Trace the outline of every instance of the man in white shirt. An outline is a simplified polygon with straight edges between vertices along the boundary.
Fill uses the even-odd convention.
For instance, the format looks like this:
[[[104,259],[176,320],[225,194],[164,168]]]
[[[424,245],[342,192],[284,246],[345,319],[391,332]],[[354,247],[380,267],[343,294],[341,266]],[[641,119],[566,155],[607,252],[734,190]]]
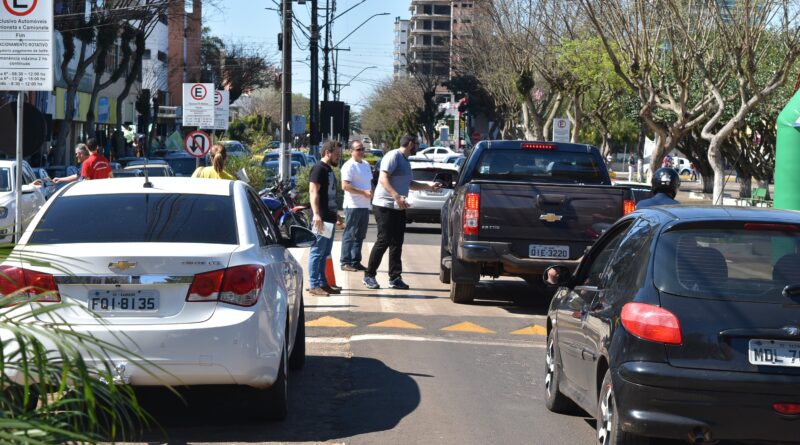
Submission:
[[[363,240],[366,236],[369,218],[370,203],[372,196],[371,186],[372,170],[371,165],[364,160],[365,150],[361,141],[351,141],[350,148],[351,157],[341,168],[342,187],[344,191],[345,227],[342,240],[342,248],[340,258],[341,269],[347,271],[361,271],[366,270],[365,266],[361,264],[362,257],[361,253]]]

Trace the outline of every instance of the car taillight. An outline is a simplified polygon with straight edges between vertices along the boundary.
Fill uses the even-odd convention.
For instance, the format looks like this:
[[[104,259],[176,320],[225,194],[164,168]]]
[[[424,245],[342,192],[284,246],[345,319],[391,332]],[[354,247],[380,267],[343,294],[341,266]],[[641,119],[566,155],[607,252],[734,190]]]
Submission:
[[[680,345],[682,342],[682,336],[679,321],[676,316],[667,310],[657,306],[640,303],[628,303],[623,306],[621,314],[621,321],[626,330],[632,334],[642,339],[665,344]]]
[[[773,409],[777,412],[781,414],[788,415],[800,415],[800,403],[773,403]]]
[[[186,301],[195,302],[216,302],[219,298],[219,294],[224,276],[226,270],[217,270],[195,275],[187,295]]]
[[[760,223],[748,223],[744,224],[744,230],[759,231],[767,231],[790,232],[796,232],[800,231],[800,227],[796,225],[790,224],[786,224]]]
[[[634,200],[625,199],[623,202],[623,215],[626,215],[633,212],[636,208],[636,204]]]
[[[60,302],[61,298],[53,275],[11,266],[0,266],[0,294],[7,296],[23,289],[25,291],[19,294],[20,298],[29,298],[34,299],[38,302]]]
[[[244,265],[199,274],[195,275],[186,298],[186,302],[213,302],[218,301],[239,306],[253,306],[257,302],[263,283],[265,272],[263,266],[251,265]]]
[[[479,232],[480,193],[466,193],[465,198],[465,204],[463,218],[463,233],[466,235],[477,235]]]
[[[553,144],[541,143],[522,143],[521,146],[522,149],[539,150],[556,150],[557,146]]]

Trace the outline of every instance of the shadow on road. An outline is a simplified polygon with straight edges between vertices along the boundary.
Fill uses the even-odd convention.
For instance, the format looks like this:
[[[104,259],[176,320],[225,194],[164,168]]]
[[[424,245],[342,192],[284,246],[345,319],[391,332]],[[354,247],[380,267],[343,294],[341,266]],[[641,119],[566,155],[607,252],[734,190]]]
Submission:
[[[533,288],[524,281],[508,280],[499,280],[495,281],[483,280],[478,285],[476,289],[476,298],[472,305],[496,306],[514,314],[546,315],[552,293]]]
[[[437,225],[438,226],[428,226],[422,227],[410,225],[407,225],[405,230],[407,233],[426,234],[441,234],[441,227]]]
[[[204,389],[188,395],[188,407],[179,401],[174,396],[163,391],[142,393],[144,407],[157,419],[164,431],[154,430],[144,434],[139,440],[151,442],[168,440],[170,444],[181,444],[198,441],[209,442],[259,442],[263,441],[296,442],[314,442],[348,438],[357,435],[393,429],[405,417],[416,409],[420,402],[420,388],[409,374],[399,372],[374,359],[356,357],[308,356],[303,370],[290,375],[290,410],[288,418],[282,422],[244,421],[253,408],[244,405],[237,388]]]

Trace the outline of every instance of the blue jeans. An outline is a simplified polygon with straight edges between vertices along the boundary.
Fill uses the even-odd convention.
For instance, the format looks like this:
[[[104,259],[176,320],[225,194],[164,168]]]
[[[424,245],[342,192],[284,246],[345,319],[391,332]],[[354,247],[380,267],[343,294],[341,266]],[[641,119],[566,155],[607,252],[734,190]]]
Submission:
[[[370,211],[368,208],[345,208],[345,220],[346,226],[343,233],[340,265],[355,265],[361,263],[362,257],[361,253],[363,240],[365,239],[367,231]]]
[[[333,244],[333,234],[330,239],[318,234],[315,245],[311,247],[309,257],[309,282],[310,288],[316,288],[328,285],[325,273],[326,261],[327,257],[331,255]],[[335,225],[332,233],[335,233]]]

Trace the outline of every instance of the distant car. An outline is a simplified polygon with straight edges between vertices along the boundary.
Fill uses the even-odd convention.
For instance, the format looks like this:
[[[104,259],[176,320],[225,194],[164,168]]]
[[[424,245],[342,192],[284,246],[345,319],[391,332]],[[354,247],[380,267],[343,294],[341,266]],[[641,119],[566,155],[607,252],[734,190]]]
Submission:
[[[0,160],[0,242],[9,243],[13,241],[15,219],[17,203],[16,198],[16,160]],[[45,205],[46,198],[43,190],[39,187],[32,185],[36,178],[33,170],[26,161],[23,161],[21,191],[21,202],[19,206],[20,210],[23,230],[28,226],[41,207]]]
[[[279,149],[281,145],[281,141],[277,140],[274,140],[269,143],[269,148],[272,149]]]
[[[691,175],[691,162],[687,158],[677,157],[672,157],[672,163],[671,167],[675,169],[680,175]],[[649,176],[650,168],[649,163],[644,163],[643,169],[645,176]]]
[[[364,146],[365,150],[369,150],[372,149],[372,142],[370,138],[366,136],[364,136],[361,141],[363,146]]]
[[[55,183],[53,183],[45,168],[40,167],[38,168],[33,168],[32,170],[36,178],[42,181],[41,189],[46,199],[48,199],[56,192],[57,188]]]
[[[384,152],[382,150],[378,149],[371,149],[367,150],[367,152],[368,155],[375,156],[381,158],[384,156]]]
[[[68,165],[70,166],[58,165],[52,165],[45,168],[48,175],[51,179],[63,177],[68,177],[73,175],[80,176],[81,172],[77,166]],[[59,190],[67,185],[69,183],[52,184],[55,188],[53,194]]]
[[[295,161],[301,164],[301,166],[305,167],[314,164],[309,164],[308,159],[304,153],[297,151],[290,151],[291,161]],[[278,161],[279,159],[280,153],[276,151],[273,151],[265,154],[262,160],[262,166],[267,163],[273,161]]]
[[[266,171],[267,182],[273,182],[277,179],[279,172],[279,166],[280,162],[276,160],[277,161],[269,161],[262,164]],[[296,183],[296,177],[299,171],[302,167],[300,163],[296,161],[291,161],[291,175],[290,182],[293,187]]]
[[[596,419],[597,444],[645,444],[649,437],[704,443],[734,441],[752,443],[796,443],[798,436],[797,420],[800,413],[800,253],[800,214],[793,211],[739,207],[662,206],[639,210],[620,219],[585,253],[575,274],[564,263],[545,269],[546,283],[559,286],[548,309],[543,395],[545,407],[554,412],[571,411],[575,403]]]
[[[458,174],[458,169],[454,164],[434,163],[411,163],[412,177],[416,181],[431,185],[438,182],[444,186],[437,190],[410,190],[406,201],[410,206],[406,211],[406,219],[408,223],[420,222],[425,223],[441,223],[441,210],[444,204],[452,193],[454,183]]]
[[[112,171],[113,178],[138,177],[145,177],[144,171],[138,168],[133,167],[131,168],[116,170]]]
[[[446,147],[436,146],[423,149],[417,152],[415,156],[412,157],[415,159],[425,159],[432,160],[436,162],[444,162],[448,156],[456,155],[457,153]]]
[[[236,141],[230,140],[232,141],[226,141],[222,143],[226,150],[227,155],[230,156],[242,157],[251,156],[251,152],[242,142]]]
[[[137,387],[229,386],[250,417],[284,419],[288,411],[289,371],[302,368],[305,360],[305,322],[303,298],[303,269],[288,248],[312,246],[315,236],[307,229],[293,226],[289,238],[283,238],[255,191],[241,181],[153,177],[153,188],[143,188],[140,178],[82,181],[59,192],[33,220],[29,229],[0,266],[0,290],[6,294],[22,289],[36,301],[37,313],[20,318],[20,322],[44,326],[55,321],[110,345],[102,350],[83,353],[88,369],[104,369],[108,364],[117,366],[113,381]],[[7,368],[11,381],[20,375]]]
[[[306,154],[307,161],[308,161],[306,165],[311,166],[315,165],[317,162],[317,160],[315,156],[308,154]]]
[[[146,175],[151,176],[176,176],[169,164],[163,160],[151,160],[146,163],[142,162],[129,163],[123,170],[137,170],[146,171]]]
[[[198,166],[198,159],[199,159],[199,166],[206,166],[207,163],[205,158],[196,158],[183,151],[177,151],[164,155],[164,161],[168,163],[176,176],[181,176],[188,177],[192,175]]]
[[[116,159],[116,162],[120,164],[122,168],[126,167],[128,163],[136,161],[142,161],[146,158],[142,157],[124,157]]]

